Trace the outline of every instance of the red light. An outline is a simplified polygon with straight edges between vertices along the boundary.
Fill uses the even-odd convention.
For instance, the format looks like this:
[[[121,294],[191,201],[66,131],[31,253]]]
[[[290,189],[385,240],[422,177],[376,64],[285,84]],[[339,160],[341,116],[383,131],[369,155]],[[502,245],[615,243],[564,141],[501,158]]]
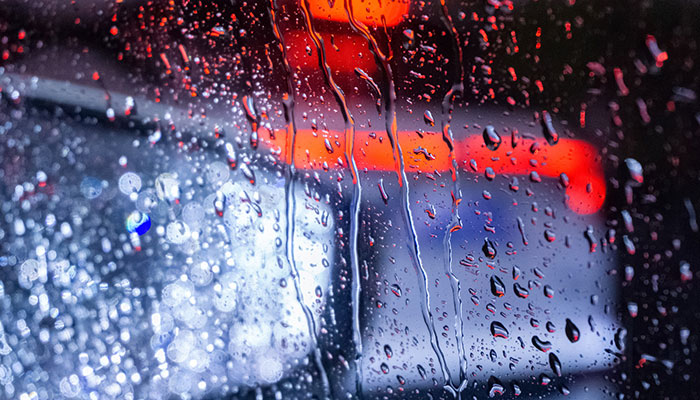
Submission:
[[[373,25],[382,26],[384,18],[386,26],[394,26],[401,22],[403,18],[409,11],[409,0],[351,0],[353,12],[356,20],[367,25]],[[347,23],[349,22],[344,4],[344,0],[337,0],[330,5],[328,0],[309,0],[309,9],[312,15],[316,18]]]
[[[354,72],[356,67],[369,74],[376,70],[376,63],[365,39],[357,35],[333,35],[325,32],[319,34],[323,39],[328,64],[333,73],[339,72],[349,74]],[[289,63],[292,68],[300,68],[304,70],[310,70],[319,71],[317,51],[313,43],[305,31],[299,31],[289,35],[284,39],[289,47]],[[307,52],[308,48],[312,52],[310,56]]]
[[[600,156],[596,148],[590,143],[580,140],[561,138],[557,144],[551,147],[544,138],[525,142],[514,148],[504,143],[494,151],[488,150],[479,134],[455,142],[455,152],[462,173],[473,171],[468,166],[473,159],[481,171],[490,166],[497,174],[530,175],[533,171],[542,177],[559,179],[565,187],[568,207],[580,214],[596,213],[603,205],[606,195],[605,179]],[[428,133],[422,138],[412,131],[398,131],[407,172],[446,172],[450,170],[449,152],[438,133]],[[324,137],[311,130],[298,130],[296,140],[297,144],[295,166],[300,169],[322,169],[325,162],[331,168],[347,168],[337,160],[344,160],[344,154],[338,149],[331,154],[327,150],[324,139],[343,142],[343,132],[330,132]],[[377,135],[369,131],[356,131],[355,158],[358,170],[395,171],[395,164],[389,139],[379,140]],[[273,138],[261,140],[263,144],[276,150],[285,148],[285,131],[277,131]],[[539,149],[535,154],[531,153],[529,144],[537,145]],[[286,155],[280,151],[281,162],[286,162]]]

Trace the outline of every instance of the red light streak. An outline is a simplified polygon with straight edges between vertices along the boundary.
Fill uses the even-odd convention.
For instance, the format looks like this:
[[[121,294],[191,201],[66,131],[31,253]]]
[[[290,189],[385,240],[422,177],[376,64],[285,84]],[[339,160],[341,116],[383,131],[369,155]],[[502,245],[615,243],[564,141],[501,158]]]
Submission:
[[[400,23],[403,19],[404,15],[408,14],[410,4],[408,0],[351,0],[355,17],[358,21],[366,25],[383,26],[382,17],[385,21],[387,27],[394,26]],[[315,18],[348,23],[348,19],[343,1],[334,1],[332,8],[327,0],[310,0],[310,11]]]
[[[582,140],[560,138],[558,144],[551,146],[543,139],[529,140],[514,148],[504,143],[497,149],[492,151],[486,148],[480,135],[474,135],[455,142],[455,153],[462,173],[474,173],[468,164],[474,159],[480,171],[489,166],[498,174],[508,174],[528,176],[534,171],[540,176],[566,181],[566,205],[578,214],[589,214],[597,212],[603,205],[606,195],[605,178],[600,155],[594,145]],[[427,133],[421,138],[411,131],[398,131],[398,137],[401,142],[406,172],[446,172],[450,170],[449,152],[439,135]],[[295,165],[298,169],[323,169],[325,162],[331,169],[341,169],[346,167],[338,163],[339,153],[329,154],[323,139],[343,142],[343,132],[329,132],[324,135],[307,129],[297,131],[297,154],[304,154],[296,158]],[[390,143],[386,138],[380,141],[372,131],[356,131],[356,159],[358,170],[381,171],[396,171]],[[260,137],[261,144],[276,151],[285,147],[285,135],[279,132],[272,138]],[[423,151],[415,152],[419,147],[434,156],[429,159],[423,156]],[[280,161],[287,162],[284,152],[280,152]],[[529,151],[533,144],[539,150],[533,154]],[[568,179],[561,179],[563,173]]]

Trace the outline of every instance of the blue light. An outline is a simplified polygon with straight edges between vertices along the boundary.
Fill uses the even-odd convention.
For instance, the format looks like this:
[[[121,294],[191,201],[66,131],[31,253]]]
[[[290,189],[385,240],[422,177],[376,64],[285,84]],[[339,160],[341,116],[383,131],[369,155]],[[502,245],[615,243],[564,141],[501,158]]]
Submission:
[[[126,229],[131,233],[135,232],[140,236],[146,233],[150,229],[151,225],[151,220],[148,214],[143,213],[138,211],[133,211],[135,212],[130,213],[126,219]]]

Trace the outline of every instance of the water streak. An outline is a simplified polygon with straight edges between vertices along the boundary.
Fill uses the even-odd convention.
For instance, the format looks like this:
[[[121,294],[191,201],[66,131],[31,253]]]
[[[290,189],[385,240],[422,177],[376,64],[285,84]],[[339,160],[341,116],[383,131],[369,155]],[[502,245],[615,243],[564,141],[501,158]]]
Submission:
[[[270,0],[268,11],[271,21],[274,34],[277,40],[279,50],[281,51],[286,78],[287,90],[283,98],[285,117],[287,128],[285,153],[287,162],[285,187],[286,209],[286,233],[285,250],[291,269],[297,300],[303,311],[306,319],[314,355],[314,361],[321,377],[325,398],[332,398],[327,373],[323,364],[320,349],[318,345],[318,338],[315,319],[312,312],[304,300],[298,269],[294,257],[295,210],[296,206],[295,199],[295,178],[296,174],[295,161],[296,128],[294,114],[294,90],[291,69],[288,61],[284,39],[276,19],[278,6],[277,0]]]
[[[462,223],[459,214],[459,205],[461,201],[461,192],[459,184],[459,172],[455,152],[454,139],[451,127],[451,121],[455,98],[463,94],[464,88],[463,82],[464,78],[463,56],[458,33],[449,14],[445,0],[441,0],[442,19],[451,34],[452,53],[458,57],[457,61],[452,63],[456,68],[452,81],[452,86],[443,98],[441,123],[442,127],[442,137],[449,150],[450,163],[450,170],[453,183],[452,194],[451,220],[445,231],[443,242],[443,256],[445,272],[450,278],[453,306],[455,310],[455,333],[459,359],[459,386],[454,388],[461,398],[461,391],[467,386],[467,362],[464,341],[463,305],[461,295],[461,284],[453,272],[452,261],[452,233],[462,228]]]
[[[351,0],[344,0],[345,9],[352,27],[367,40],[379,69],[383,72],[384,78],[382,89],[383,104],[385,108],[385,128],[392,147],[392,151],[399,185],[401,189],[402,207],[403,216],[409,233],[408,247],[411,253],[411,259],[421,281],[420,285],[422,313],[425,324],[429,332],[431,346],[438,360],[448,390],[455,393],[444,355],[440,347],[434,324],[434,319],[430,307],[430,296],[428,288],[428,277],[421,258],[419,245],[410,207],[409,192],[409,185],[406,177],[404,159],[397,133],[397,123],[395,106],[396,98],[396,91],[391,67],[389,63],[390,58],[385,55],[378,46],[377,42],[366,26],[355,18]]]
[[[350,253],[352,273],[352,310],[353,340],[355,348],[356,390],[358,398],[363,396],[362,383],[362,370],[361,366],[363,350],[360,322],[360,303],[361,287],[359,262],[357,246],[358,242],[358,232],[359,208],[361,201],[362,189],[354,156],[355,128],[355,123],[342,90],[334,80],[328,63],[323,39],[314,28],[308,0],[303,0],[301,4],[305,19],[307,31],[317,50],[319,67],[323,73],[325,81],[332,92],[340,108],[344,121],[345,159],[349,166],[353,183],[353,191],[350,214]]]

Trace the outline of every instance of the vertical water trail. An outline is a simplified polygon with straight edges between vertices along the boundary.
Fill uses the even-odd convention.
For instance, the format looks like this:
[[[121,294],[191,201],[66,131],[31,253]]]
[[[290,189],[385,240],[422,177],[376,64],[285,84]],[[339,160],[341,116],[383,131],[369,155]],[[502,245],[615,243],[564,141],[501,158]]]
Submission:
[[[353,193],[351,202],[350,225],[350,251],[352,274],[352,312],[353,340],[355,348],[355,372],[357,397],[362,398],[363,394],[362,383],[362,371],[361,364],[363,351],[360,321],[360,301],[361,287],[358,248],[357,250],[359,210],[361,202],[362,189],[354,156],[355,128],[355,123],[342,90],[336,83],[333,77],[328,63],[323,39],[316,31],[313,25],[308,0],[303,0],[301,4],[308,33],[314,44],[318,55],[318,62],[326,83],[332,92],[341,110],[344,122],[345,157],[351,172],[353,184]]]
[[[285,145],[285,154],[287,163],[285,188],[286,208],[286,234],[285,249],[287,258],[290,265],[297,300],[303,311],[306,319],[314,355],[314,360],[321,377],[325,398],[332,398],[327,373],[324,367],[318,342],[315,319],[312,312],[305,302],[301,288],[299,273],[294,257],[295,209],[295,177],[296,173],[295,160],[296,128],[294,114],[294,90],[291,69],[288,62],[284,40],[276,19],[277,0],[270,0],[268,10],[272,24],[274,34],[277,40],[278,46],[282,54],[284,68],[286,77],[287,91],[283,99],[287,129]]]
[[[409,192],[409,186],[405,171],[403,154],[397,133],[397,123],[395,106],[396,98],[396,91],[391,67],[388,58],[381,50],[367,27],[355,18],[351,0],[343,0],[347,16],[353,29],[361,33],[367,41],[378,65],[384,76],[382,91],[385,110],[385,128],[392,146],[392,150],[399,185],[401,189],[402,207],[402,212],[409,235],[408,244],[412,262],[419,275],[421,282],[419,286],[421,293],[422,316],[429,333],[431,346],[438,360],[446,387],[453,395],[457,393],[453,384],[444,355],[440,347],[434,324],[434,320],[430,307],[430,296],[428,288],[428,277],[421,258],[419,245],[410,207]]]
[[[451,35],[452,54],[457,56],[455,72],[452,79],[451,87],[443,99],[441,120],[442,130],[442,137],[449,150],[451,178],[453,182],[451,216],[451,220],[445,232],[443,243],[443,256],[445,273],[450,277],[451,288],[455,313],[455,333],[459,359],[459,384],[457,391],[461,398],[461,391],[467,386],[467,365],[466,352],[464,346],[464,332],[463,309],[461,294],[461,285],[452,268],[452,233],[462,228],[462,223],[459,214],[459,205],[461,201],[461,192],[459,182],[459,169],[455,154],[453,133],[451,129],[451,121],[455,98],[463,94],[464,88],[463,82],[464,78],[463,55],[458,33],[449,14],[445,0],[440,0],[442,13],[441,17]]]

